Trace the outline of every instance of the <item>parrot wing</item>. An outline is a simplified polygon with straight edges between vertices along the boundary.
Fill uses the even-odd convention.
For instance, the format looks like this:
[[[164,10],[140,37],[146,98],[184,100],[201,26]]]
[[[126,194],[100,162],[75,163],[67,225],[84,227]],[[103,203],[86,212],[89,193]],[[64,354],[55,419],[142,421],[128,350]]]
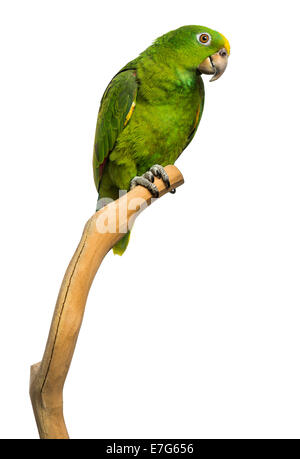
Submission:
[[[96,187],[98,191],[105,164],[116,143],[118,137],[129,121],[135,108],[138,86],[137,78],[135,69],[131,68],[122,70],[114,77],[108,86],[102,98],[98,115],[95,137],[94,147],[93,162],[94,178]]]
[[[193,128],[187,140],[187,142],[183,150],[184,151],[191,142],[193,139],[195,135],[199,125],[203,110],[203,103],[201,104],[200,102],[200,104],[197,111],[196,117]]]

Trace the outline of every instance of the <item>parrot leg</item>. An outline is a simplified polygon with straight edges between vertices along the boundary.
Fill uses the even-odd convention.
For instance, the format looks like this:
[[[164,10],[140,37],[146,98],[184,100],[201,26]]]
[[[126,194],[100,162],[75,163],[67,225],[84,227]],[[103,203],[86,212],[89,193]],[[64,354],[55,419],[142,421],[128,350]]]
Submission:
[[[170,183],[168,175],[163,167],[159,165],[154,165],[146,173],[141,176],[137,176],[132,179],[130,183],[130,189],[134,188],[135,186],[140,185],[144,187],[150,191],[152,195],[156,198],[160,195],[157,188],[154,184],[154,177],[161,178],[165,184],[169,189]]]

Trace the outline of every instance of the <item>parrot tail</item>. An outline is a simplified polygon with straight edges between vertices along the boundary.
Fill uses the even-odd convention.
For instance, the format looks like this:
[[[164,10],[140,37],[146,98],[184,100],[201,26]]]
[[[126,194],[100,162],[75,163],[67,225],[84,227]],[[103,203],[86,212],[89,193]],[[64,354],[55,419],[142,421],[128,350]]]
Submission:
[[[126,249],[128,245],[130,237],[130,231],[128,231],[121,240],[117,242],[113,248],[113,253],[116,255],[122,256]]]

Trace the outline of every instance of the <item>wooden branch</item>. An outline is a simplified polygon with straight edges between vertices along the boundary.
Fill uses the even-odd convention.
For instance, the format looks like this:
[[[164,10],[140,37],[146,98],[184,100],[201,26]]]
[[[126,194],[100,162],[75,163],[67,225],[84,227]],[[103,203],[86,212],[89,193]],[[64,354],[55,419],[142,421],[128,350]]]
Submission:
[[[138,214],[140,205],[142,210],[151,204],[152,197],[149,191],[142,187],[138,186],[117,200],[95,213],[88,221],[85,226],[82,237],[64,276],[58,297],[43,358],[41,362],[31,366],[30,387],[30,396],[39,433],[41,439],[65,439],[69,438],[63,415],[63,387],[71,362],[83,317],[87,297],[95,275],[103,259],[110,249],[124,236]],[[167,166],[165,169],[169,176],[171,188],[175,189],[183,183],[183,178],[179,170],[174,166]],[[155,183],[159,191],[159,197],[168,192],[162,180],[156,179]]]

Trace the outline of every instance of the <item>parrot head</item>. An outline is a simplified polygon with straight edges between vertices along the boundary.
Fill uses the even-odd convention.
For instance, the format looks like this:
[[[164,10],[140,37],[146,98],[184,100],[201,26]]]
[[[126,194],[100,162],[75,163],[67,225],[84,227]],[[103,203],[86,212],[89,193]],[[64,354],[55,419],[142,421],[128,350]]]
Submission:
[[[177,65],[188,70],[197,70],[202,74],[212,75],[211,81],[217,80],[225,72],[230,54],[230,46],[228,40],[220,33],[206,27],[196,26],[183,26],[164,35],[157,40],[154,45],[158,44],[168,51],[169,58],[176,61]]]

